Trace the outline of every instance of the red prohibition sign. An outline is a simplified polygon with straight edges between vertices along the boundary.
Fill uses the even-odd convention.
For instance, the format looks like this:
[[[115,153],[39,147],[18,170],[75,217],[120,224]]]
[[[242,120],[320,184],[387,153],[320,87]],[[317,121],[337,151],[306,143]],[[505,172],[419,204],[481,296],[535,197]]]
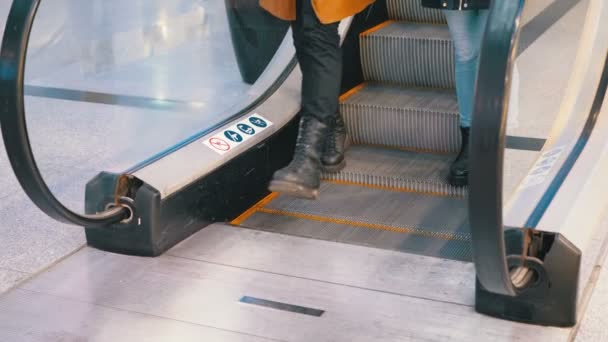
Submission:
[[[221,139],[217,138],[211,138],[209,141],[210,144],[215,148],[221,151],[226,151],[230,150],[230,146],[228,143]]]

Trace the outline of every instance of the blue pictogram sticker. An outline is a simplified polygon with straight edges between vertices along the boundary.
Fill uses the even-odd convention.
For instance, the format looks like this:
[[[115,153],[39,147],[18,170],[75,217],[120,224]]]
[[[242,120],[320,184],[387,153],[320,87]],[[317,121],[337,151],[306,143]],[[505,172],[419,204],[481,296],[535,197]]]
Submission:
[[[242,123],[237,125],[237,128],[242,132],[249,135],[253,135],[255,134],[255,130],[250,126]]]
[[[225,137],[234,142],[238,143],[243,141],[243,137],[238,133],[231,130],[228,130],[224,132]]]
[[[264,128],[268,126],[267,122],[260,118],[256,117],[250,117],[249,120],[253,125],[262,128]]]

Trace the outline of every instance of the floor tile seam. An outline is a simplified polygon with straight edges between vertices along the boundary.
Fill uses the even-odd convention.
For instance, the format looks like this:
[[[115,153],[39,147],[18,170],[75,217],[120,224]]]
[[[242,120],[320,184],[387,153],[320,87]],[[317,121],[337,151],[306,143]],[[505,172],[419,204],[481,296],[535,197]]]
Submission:
[[[27,88],[24,97],[33,97],[46,99],[50,101],[78,103],[84,103],[90,105],[118,107],[132,110],[136,109],[148,111],[163,112],[171,112],[177,115],[182,114],[187,115],[200,112],[201,103],[195,101],[172,99],[165,99],[161,101],[167,105],[163,106],[159,106],[159,100],[143,95],[135,95],[119,94],[101,91],[97,91],[65,87],[56,87],[32,85],[25,85],[31,89],[37,88],[41,91],[51,91],[68,92],[74,94],[92,94],[95,96],[82,96],[82,98],[73,98],[66,96],[61,97],[53,94],[44,94],[28,93]],[[102,99],[105,100],[91,100],[91,97]],[[110,102],[106,99],[112,99]]]
[[[30,272],[17,270],[17,272],[28,274],[29,276],[25,278],[20,281],[14,286],[5,292],[0,294],[0,301],[4,295],[13,290],[20,288],[21,285],[30,280],[31,280],[56,266],[87,247],[86,242],[69,253],[46,265],[37,270]]]

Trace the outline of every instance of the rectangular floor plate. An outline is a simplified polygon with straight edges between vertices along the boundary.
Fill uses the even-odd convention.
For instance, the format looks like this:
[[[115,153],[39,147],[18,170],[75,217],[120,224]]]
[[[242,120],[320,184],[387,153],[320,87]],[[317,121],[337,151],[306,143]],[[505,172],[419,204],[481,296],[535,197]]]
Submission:
[[[317,309],[305,307],[278,302],[257,298],[253,297],[245,296],[240,299],[240,302],[269,308],[301,314],[317,317],[321,317],[325,311]]]

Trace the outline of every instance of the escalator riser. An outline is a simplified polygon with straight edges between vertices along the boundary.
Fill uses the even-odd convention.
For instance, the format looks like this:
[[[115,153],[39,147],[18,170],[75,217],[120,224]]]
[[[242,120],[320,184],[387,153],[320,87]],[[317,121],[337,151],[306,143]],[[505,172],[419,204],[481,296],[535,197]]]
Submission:
[[[382,82],[407,86],[430,88],[454,88],[454,63],[452,42],[446,25],[423,24],[400,22],[394,22],[373,32],[360,36],[362,65],[365,79],[369,81]]]
[[[453,153],[458,151],[460,146],[459,117],[455,96],[452,92],[427,90],[423,91],[407,89],[396,87],[370,85],[348,99],[341,104],[341,111],[354,143],[359,144],[384,146],[416,151],[447,153]]]
[[[420,0],[387,0],[387,4],[389,17],[394,20],[419,22],[441,24],[445,24],[446,22],[445,18],[441,11],[432,9],[424,8],[420,6]]]
[[[454,187],[446,182],[450,165],[454,157],[450,155],[445,155],[425,153],[420,153],[363,146],[354,146],[348,151],[346,168],[341,173],[329,173],[323,174],[323,179],[330,182],[347,185],[356,185],[368,187],[373,187],[390,191],[413,192],[428,194],[435,196],[443,196],[463,198],[467,196],[467,187]]]

